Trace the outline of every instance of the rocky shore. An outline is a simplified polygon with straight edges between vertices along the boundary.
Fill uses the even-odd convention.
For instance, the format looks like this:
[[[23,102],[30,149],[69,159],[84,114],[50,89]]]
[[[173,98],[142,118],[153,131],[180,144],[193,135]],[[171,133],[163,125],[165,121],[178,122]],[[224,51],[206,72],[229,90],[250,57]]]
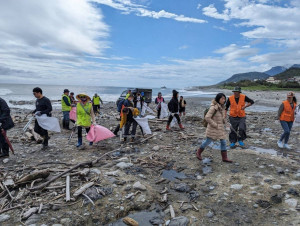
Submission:
[[[12,113],[17,125],[7,133],[15,149],[16,154],[7,159],[0,159],[0,225],[126,225],[123,221],[131,225],[168,225],[292,225],[300,225],[300,128],[294,128],[290,140],[292,150],[289,151],[277,148],[277,141],[282,130],[276,118],[277,112],[252,112],[250,107],[247,113],[248,136],[245,149],[238,147],[228,151],[229,158],[235,162],[230,164],[222,163],[217,141],[204,151],[202,163],[196,158],[195,151],[204,138],[205,129],[202,125],[203,113],[211,98],[187,98],[187,115],[183,118],[184,132],[174,127],[172,132],[165,132],[166,121],[150,120],[150,124],[153,134],[143,138],[138,128],[137,142],[121,144],[118,136],[91,146],[85,140],[85,147],[76,149],[76,135],[68,141],[71,132],[65,130],[60,133],[50,133],[49,149],[41,152],[41,146],[23,134],[22,130],[29,118],[23,121],[29,110],[13,109]],[[277,107],[284,98],[284,93],[247,92],[246,94],[264,106]],[[113,129],[118,123],[115,103],[107,103],[103,106],[101,116],[97,118],[98,124]],[[70,181],[70,201],[66,202],[67,186],[68,177]],[[62,113],[55,109],[54,116],[61,118]]]

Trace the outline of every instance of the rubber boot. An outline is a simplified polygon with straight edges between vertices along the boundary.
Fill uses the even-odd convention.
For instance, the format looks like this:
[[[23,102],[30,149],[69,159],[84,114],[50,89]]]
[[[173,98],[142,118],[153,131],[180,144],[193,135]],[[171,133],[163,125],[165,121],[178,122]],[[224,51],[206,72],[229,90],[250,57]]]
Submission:
[[[62,121],[63,130],[64,129],[66,128],[66,123],[64,118]]]
[[[200,160],[202,160],[202,158],[201,153],[205,150],[203,148],[199,148],[196,153],[197,158]]]
[[[171,130],[169,125],[168,125],[165,127],[167,128],[165,129],[170,131]]]
[[[9,157],[9,149],[5,149],[7,148],[3,149],[2,148],[2,153],[0,153],[0,158],[5,157]]]
[[[222,159],[223,163],[224,162],[232,163],[234,161],[229,160],[227,156],[227,151],[221,151]]]
[[[76,147],[80,147],[82,144],[82,138],[78,138],[78,142],[76,146]]]
[[[65,121],[65,129],[68,130],[73,130],[69,128],[69,124],[70,122],[69,121]]]
[[[47,136],[45,136],[43,142],[42,146],[42,150],[46,150],[48,147],[48,141],[49,137]]]
[[[182,124],[180,122],[179,126],[181,130],[182,129],[183,131],[184,128]]]

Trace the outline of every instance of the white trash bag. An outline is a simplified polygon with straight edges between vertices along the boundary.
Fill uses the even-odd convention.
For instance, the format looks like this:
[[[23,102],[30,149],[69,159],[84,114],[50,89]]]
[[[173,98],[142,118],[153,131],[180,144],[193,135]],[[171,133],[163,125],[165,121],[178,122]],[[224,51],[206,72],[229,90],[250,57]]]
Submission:
[[[37,116],[36,114],[35,118],[37,119],[39,126],[46,130],[56,132],[61,132],[60,124],[58,119],[54,117],[49,117],[45,114],[40,115],[42,116]]]
[[[300,127],[300,105],[298,105],[295,110],[295,118],[294,122],[293,127]]]
[[[142,127],[143,131],[144,134],[149,135],[147,134],[152,134],[148,121],[148,116],[147,116],[143,118],[139,117],[134,118],[135,121]]]
[[[162,102],[161,105],[161,110],[160,119],[162,119],[168,117],[169,113],[168,112],[168,108],[167,104]]]

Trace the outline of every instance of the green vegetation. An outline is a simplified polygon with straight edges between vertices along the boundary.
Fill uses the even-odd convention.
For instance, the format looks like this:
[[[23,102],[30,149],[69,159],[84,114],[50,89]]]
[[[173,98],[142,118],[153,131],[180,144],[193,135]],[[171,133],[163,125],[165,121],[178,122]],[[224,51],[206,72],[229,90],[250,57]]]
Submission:
[[[289,90],[300,91],[300,84],[296,82],[282,82],[278,84],[275,84],[269,83],[263,80],[253,81],[247,80],[243,80],[235,83],[227,83],[217,86],[220,88],[228,89],[232,89],[236,86],[240,86],[243,90],[247,90],[251,91],[256,90],[268,90],[272,91],[281,90]]]
[[[290,68],[285,71],[281,73],[276,75],[277,76],[274,76],[276,79],[283,80],[297,76],[300,76],[300,68]]]

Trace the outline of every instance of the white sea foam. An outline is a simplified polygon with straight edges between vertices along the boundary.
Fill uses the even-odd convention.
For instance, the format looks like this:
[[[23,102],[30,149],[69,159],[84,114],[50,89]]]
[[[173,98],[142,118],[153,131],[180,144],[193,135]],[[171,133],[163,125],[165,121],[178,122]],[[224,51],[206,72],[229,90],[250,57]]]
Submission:
[[[5,95],[13,93],[10,89],[2,88],[0,88],[0,96],[5,96]]]

